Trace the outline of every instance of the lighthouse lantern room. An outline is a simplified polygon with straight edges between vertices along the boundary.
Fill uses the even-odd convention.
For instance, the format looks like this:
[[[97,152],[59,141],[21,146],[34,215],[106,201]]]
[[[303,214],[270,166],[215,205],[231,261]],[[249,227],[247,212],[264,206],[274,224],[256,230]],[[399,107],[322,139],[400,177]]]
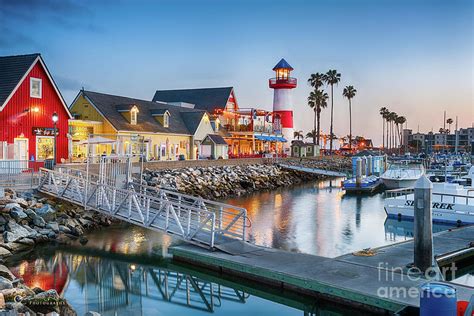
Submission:
[[[287,141],[283,146],[284,152],[288,154],[290,150],[291,142],[294,133],[293,122],[293,105],[291,97],[291,90],[297,87],[297,79],[290,76],[293,69],[285,59],[281,59],[273,69],[277,77],[269,79],[269,87],[274,89],[273,111],[274,115],[274,122],[278,120],[281,127],[281,132]]]

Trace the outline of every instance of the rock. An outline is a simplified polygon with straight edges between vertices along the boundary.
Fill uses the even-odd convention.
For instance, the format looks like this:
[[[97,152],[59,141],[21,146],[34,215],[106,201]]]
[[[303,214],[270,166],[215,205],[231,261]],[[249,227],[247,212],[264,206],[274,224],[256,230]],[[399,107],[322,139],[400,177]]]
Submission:
[[[1,292],[0,295],[0,309],[4,309],[5,307],[5,299],[3,294]]]
[[[14,202],[15,203],[10,203],[6,204],[4,208],[3,209],[4,212],[9,212],[14,209],[17,209],[22,210],[22,208],[18,203]]]
[[[15,242],[11,242],[13,243],[6,243],[1,246],[7,249],[12,253],[15,253],[23,251],[28,249],[32,247],[29,245],[19,243]]]
[[[36,226],[43,228],[46,226],[46,222],[45,221],[42,217],[38,216],[37,215],[34,219],[33,217],[33,224]]]
[[[9,250],[3,247],[0,247],[0,258],[11,256],[12,254]]]
[[[44,206],[36,210],[37,215],[41,216],[46,222],[54,221],[56,217],[56,212],[49,204],[45,204]]]
[[[57,222],[49,222],[51,223],[46,224],[46,228],[51,229],[55,232],[56,232],[56,233],[60,231],[59,228],[59,226]]]
[[[56,290],[52,289],[36,294],[35,297],[35,299],[44,299],[51,298],[58,299],[59,297],[59,296]]]
[[[12,281],[16,278],[10,270],[4,265],[0,265],[0,276],[5,278],[11,281]]]
[[[87,316],[101,316],[101,314],[97,312],[93,311],[89,311],[84,315]]]
[[[83,245],[87,244],[88,240],[87,238],[82,236],[79,240],[80,244]]]
[[[59,225],[59,231],[62,232],[66,233],[67,234],[71,234],[71,229],[66,226],[62,225]]]
[[[28,203],[25,199],[21,198],[18,198],[14,201],[17,203],[23,208],[27,208],[28,207]]]
[[[15,208],[10,211],[10,215],[16,220],[19,221],[28,217],[28,215],[21,209]]]
[[[32,219],[38,216],[34,210],[30,209],[27,209],[23,211],[29,216],[27,217],[30,217]]]
[[[29,237],[30,233],[26,228],[18,224],[11,221],[6,224],[6,230],[3,235],[5,242],[10,243],[25,237]]]
[[[13,288],[12,282],[8,279],[2,276],[0,276],[0,290],[11,289]]]
[[[36,243],[35,242],[33,239],[27,238],[23,238],[17,241],[17,242],[21,244],[32,246]]]

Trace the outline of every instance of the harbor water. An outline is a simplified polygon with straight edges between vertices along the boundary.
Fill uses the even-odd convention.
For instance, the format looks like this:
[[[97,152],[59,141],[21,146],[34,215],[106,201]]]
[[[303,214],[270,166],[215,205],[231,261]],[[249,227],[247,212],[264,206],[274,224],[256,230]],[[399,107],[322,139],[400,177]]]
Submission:
[[[181,242],[167,235],[149,231],[137,226],[119,224],[87,234],[87,245],[74,244],[66,247],[39,247],[25,257],[11,257],[7,263],[28,285],[57,289],[81,315],[90,310],[106,315],[205,315],[210,313],[221,315],[259,314],[264,315],[318,315],[325,312],[331,315],[360,315],[355,312],[328,303],[310,298],[223,276],[182,264],[177,264],[167,259],[168,248]],[[335,257],[361,249],[381,246],[410,239],[413,234],[413,223],[387,220],[383,205],[383,195],[363,196],[345,195],[340,186],[341,179],[316,182],[230,199],[225,202],[247,208],[251,224],[247,237],[250,241],[263,246],[328,257]],[[440,231],[451,227],[435,225],[433,231]]]

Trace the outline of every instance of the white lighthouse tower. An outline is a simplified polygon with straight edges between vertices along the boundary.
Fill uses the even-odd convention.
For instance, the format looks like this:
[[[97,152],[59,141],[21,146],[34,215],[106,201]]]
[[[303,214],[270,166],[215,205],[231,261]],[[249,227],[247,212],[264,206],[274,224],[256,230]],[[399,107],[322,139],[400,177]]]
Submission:
[[[274,89],[273,112],[273,116],[274,128],[276,131],[280,130],[287,142],[283,146],[284,152],[289,153],[290,148],[294,133],[293,122],[293,105],[291,95],[291,89],[297,88],[297,79],[290,77],[290,72],[294,69],[282,58],[273,69],[277,77],[269,79],[269,87]]]

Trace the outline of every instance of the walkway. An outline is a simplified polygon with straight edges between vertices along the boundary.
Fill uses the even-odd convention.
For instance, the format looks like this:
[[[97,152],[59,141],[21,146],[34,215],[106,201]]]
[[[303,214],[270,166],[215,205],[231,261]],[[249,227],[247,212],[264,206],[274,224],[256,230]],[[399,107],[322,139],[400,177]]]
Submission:
[[[294,170],[297,171],[315,174],[334,177],[346,177],[347,175],[346,173],[328,170],[323,169],[306,167],[302,166],[293,165],[281,163],[277,163],[281,168]]]
[[[147,186],[135,185],[127,189],[119,189],[115,186],[102,183],[94,176],[86,177],[82,171],[67,170],[55,171],[41,168],[40,173],[38,190],[58,198],[83,206],[87,209],[92,209],[118,219],[156,231],[163,232],[177,236],[187,242],[210,248],[235,240],[245,240],[247,224],[246,209],[187,195]]]
[[[174,260],[191,262],[196,265],[219,267],[228,273],[243,276],[249,279],[272,283],[304,293],[309,291],[331,297],[337,301],[353,304],[369,306],[395,312],[407,306],[419,307],[419,297],[418,290],[421,284],[425,283],[426,279],[407,278],[407,267],[413,260],[413,240],[377,249],[378,254],[371,257],[360,257],[349,254],[336,258],[329,258],[248,245],[242,246],[240,254],[230,254],[222,252],[215,252],[211,253],[190,245],[176,246],[171,249]],[[469,242],[474,240],[474,226],[438,233],[434,239],[435,254],[445,254],[469,247]],[[459,300],[468,300],[474,293],[474,288],[455,284]],[[402,295],[408,291],[415,291],[414,295]]]

